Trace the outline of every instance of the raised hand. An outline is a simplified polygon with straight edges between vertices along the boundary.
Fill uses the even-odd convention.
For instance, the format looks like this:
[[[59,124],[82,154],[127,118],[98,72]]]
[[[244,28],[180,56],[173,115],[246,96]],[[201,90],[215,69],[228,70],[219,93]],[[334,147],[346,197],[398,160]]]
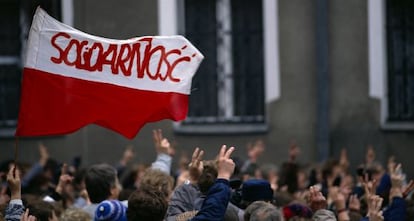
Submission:
[[[157,152],[161,150],[161,142],[163,138],[162,131],[161,129],[155,129],[157,130],[153,130],[153,140],[155,148]]]
[[[383,221],[384,219],[383,215],[382,217],[382,212],[381,210],[383,199],[380,197],[376,195],[372,195],[367,199],[368,212],[367,216],[369,216],[369,220],[372,221]]]
[[[157,130],[153,130],[153,140],[155,148],[158,154],[161,153],[167,154],[172,156],[173,154],[174,156],[175,151],[172,147],[168,140],[169,139],[164,138],[161,129],[155,129]]]
[[[248,150],[247,155],[248,153],[248,157],[250,161],[250,162],[255,163],[261,154],[264,152],[265,148],[264,142],[262,140],[258,140],[253,144],[249,144],[247,148]]]
[[[375,189],[377,181],[375,180],[370,181],[368,177],[368,174],[365,174],[365,177],[362,183],[364,187],[366,198],[367,199],[369,199],[370,196],[375,195]]]
[[[198,146],[194,151],[192,157],[191,163],[189,165],[189,172],[190,180],[192,183],[196,183],[198,180],[203,170],[203,163],[202,158],[204,154],[204,151],[199,149]]]
[[[346,199],[340,188],[335,186],[333,186],[329,188],[329,200],[333,202],[336,208],[337,213],[339,221],[348,220],[349,220],[349,215],[346,206]]]
[[[47,161],[49,158],[49,153],[47,148],[44,144],[40,142],[38,145],[40,158],[39,161],[39,163],[43,166],[45,166],[47,162]]]
[[[129,161],[133,159],[135,155],[133,148],[133,146],[132,145],[128,145],[125,150],[123,154],[121,161],[120,159],[120,164],[124,166],[126,166],[127,165]]]
[[[342,210],[346,208],[346,200],[344,196],[341,192],[339,188],[340,187],[338,187],[333,186],[329,188],[329,196],[334,203],[336,207],[337,210]]]
[[[399,164],[393,168],[390,168],[391,186],[391,188],[389,196],[390,200],[395,197],[403,197],[403,184],[404,178],[402,174],[401,164]]]
[[[389,168],[391,169],[390,172],[392,187],[395,188],[402,188],[403,184],[403,182],[404,178],[401,171],[401,164],[399,164],[393,168]]]
[[[64,163],[61,169],[61,175],[60,175],[58,184],[55,189],[56,192],[60,194],[62,194],[64,190],[66,185],[71,182],[72,182],[73,178],[73,177],[68,174],[67,173],[67,165],[65,164]]]
[[[360,200],[359,200],[357,195],[356,194],[349,196],[349,209],[352,211],[358,211],[359,213],[361,205]]]
[[[223,145],[220,150],[219,154],[217,158],[218,170],[218,178],[229,180],[233,173],[234,172],[235,164],[231,158],[230,157],[232,153],[235,149],[234,147],[229,147],[231,148],[227,149],[226,145]]]
[[[327,208],[327,201],[320,191],[316,186],[312,186],[309,190],[309,199],[308,203],[313,212],[315,212],[318,210]]]
[[[26,209],[25,213],[23,214],[20,220],[23,221],[36,221],[36,217],[32,215],[29,215],[29,209]]]
[[[11,199],[21,199],[21,189],[20,170],[15,166],[17,165],[12,165],[14,166],[11,166],[7,175],[7,180],[11,193]]]

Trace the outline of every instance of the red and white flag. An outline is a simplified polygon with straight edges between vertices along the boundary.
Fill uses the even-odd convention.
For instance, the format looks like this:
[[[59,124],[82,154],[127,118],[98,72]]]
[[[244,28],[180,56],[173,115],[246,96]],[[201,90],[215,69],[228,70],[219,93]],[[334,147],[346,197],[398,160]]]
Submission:
[[[181,36],[155,36],[134,38],[126,40],[115,40],[89,35],[57,21],[39,7],[34,17],[29,37],[23,76],[19,116],[16,136],[33,136],[60,135],[73,132],[88,124],[94,123],[113,130],[129,138],[133,138],[145,123],[157,121],[164,119],[181,120],[185,119],[188,109],[188,96],[190,92],[192,78],[204,56],[187,40]]]

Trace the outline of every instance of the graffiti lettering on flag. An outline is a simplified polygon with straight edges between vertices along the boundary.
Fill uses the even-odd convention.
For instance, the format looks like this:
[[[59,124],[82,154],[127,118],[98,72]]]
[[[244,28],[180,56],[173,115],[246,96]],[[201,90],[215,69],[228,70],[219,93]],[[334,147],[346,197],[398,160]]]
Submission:
[[[190,62],[192,57],[196,56],[195,52],[190,56],[186,56],[182,53],[187,47],[186,45],[175,49],[166,49],[163,45],[154,46],[152,43],[153,37],[142,38],[131,44],[110,44],[105,47],[101,42],[95,42],[91,43],[85,40],[82,41],[72,37],[69,33],[60,32],[51,37],[51,44],[60,54],[56,57],[52,56],[50,60],[56,64],[64,63],[69,66],[73,66],[77,68],[93,72],[97,71],[102,72],[104,65],[109,65],[111,69],[112,74],[119,74],[119,72],[126,76],[131,76],[134,67],[135,74],[137,78],[143,78],[145,75],[153,80],[159,80],[163,81],[168,80],[175,82],[180,82],[179,78],[173,76],[174,68],[182,62]],[[156,61],[155,70],[151,70],[150,63],[152,64]],[[71,52],[76,55],[71,57],[69,56]]]

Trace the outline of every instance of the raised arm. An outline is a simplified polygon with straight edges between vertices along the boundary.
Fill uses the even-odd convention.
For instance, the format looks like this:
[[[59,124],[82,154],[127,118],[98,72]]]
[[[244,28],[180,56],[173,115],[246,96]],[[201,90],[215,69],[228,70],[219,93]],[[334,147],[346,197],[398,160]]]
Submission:
[[[156,129],[158,130],[153,130],[153,139],[155,148],[157,153],[157,157],[155,161],[151,164],[153,169],[158,169],[168,174],[170,174],[171,168],[172,157],[170,156],[174,154],[174,150],[168,140],[168,139],[164,138],[161,129]]]
[[[7,205],[6,209],[5,220],[8,221],[19,221],[21,218],[24,212],[24,207],[21,198],[21,187],[20,172],[16,165],[14,165],[10,167],[7,177],[7,181],[11,192],[11,200],[9,204]]]
[[[47,162],[49,158],[49,153],[46,146],[42,143],[40,143],[38,144],[39,154],[40,156],[39,161],[34,164],[31,168],[24,176],[21,181],[21,185],[23,188],[27,187],[32,179],[39,174],[42,173],[43,169]]]
[[[205,200],[200,210],[197,214],[191,221],[199,221],[204,220],[219,221],[223,220],[228,203],[230,199],[231,190],[229,186],[229,180],[233,173],[234,172],[235,164],[230,157],[234,150],[234,146],[227,149],[226,145],[223,145],[219,153],[217,160],[218,170],[218,174],[217,178],[215,182],[208,192]]]
[[[407,209],[406,203],[403,197],[404,188],[403,187],[403,179],[401,168],[401,164],[398,164],[398,165],[391,169],[390,173],[392,186],[391,187],[389,198],[391,203],[387,209],[384,213],[384,219],[387,220],[405,220],[406,214],[406,207]]]

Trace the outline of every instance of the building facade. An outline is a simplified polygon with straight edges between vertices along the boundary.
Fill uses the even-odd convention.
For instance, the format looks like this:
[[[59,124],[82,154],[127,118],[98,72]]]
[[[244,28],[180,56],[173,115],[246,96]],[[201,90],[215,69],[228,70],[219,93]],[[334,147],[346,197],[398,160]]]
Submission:
[[[128,140],[111,131],[92,125],[64,137],[19,139],[19,161],[31,162],[37,160],[37,146],[40,141],[47,145],[51,154],[59,160],[68,162],[75,156],[81,156],[85,165],[100,162],[117,163],[126,145],[132,144],[137,154],[136,161],[149,163],[156,157],[152,142],[152,129],[162,128],[165,135],[177,145],[177,153],[185,152],[190,153],[194,147],[199,146],[207,150],[207,157],[213,157],[222,144],[237,146],[235,155],[245,157],[246,143],[262,138],[266,145],[266,153],[260,161],[279,164],[286,159],[290,141],[295,140],[302,149],[301,162],[317,162],[328,157],[337,156],[342,148],[347,148],[352,167],[363,161],[366,147],[371,144],[376,151],[378,160],[384,164],[389,156],[394,154],[410,177],[414,177],[414,167],[410,163],[414,142],[414,70],[413,49],[414,18],[408,10],[414,8],[410,1],[374,0],[329,0],[264,0],[258,1],[236,0],[142,0],[138,1],[124,0],[114,3],[110,1],[86,0],[38,1],[31,4],[20,1],[2,1],[1,14],[3,43],[0,53],[0,145],[3,149],[0,160],[13,158],[15,141],[12,135],[17,115],[22,56],[31,16],[38,3],[51,14],[65,23],[90,34],[119,39],[149,35],[185,35],[206,57],[194,79],[188,119],[178,124],[167,120],[146,125],[134,140]]]

